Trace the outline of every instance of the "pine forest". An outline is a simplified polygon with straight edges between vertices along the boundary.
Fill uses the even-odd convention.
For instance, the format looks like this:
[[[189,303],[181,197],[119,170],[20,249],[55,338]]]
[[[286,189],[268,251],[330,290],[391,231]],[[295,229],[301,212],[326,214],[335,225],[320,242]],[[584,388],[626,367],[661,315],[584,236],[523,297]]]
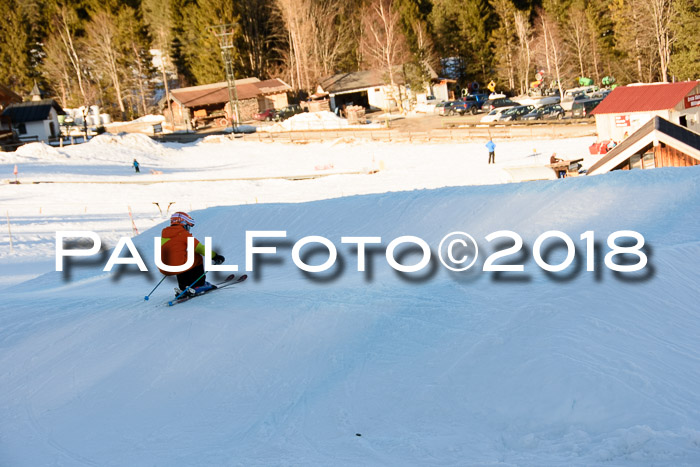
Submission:
[[[5,16],[0,22],[2,83],[25,98],[36,84],[66,108],[96,103],[117,118],[133,118],[155,111],[166,81],[172,88],[225,81],[221,49],[211,26],[232,25],[234,73],[236,77],[279,78],[290,84],[299,98],[314,92],[320,80],[336,73],[373,69],[393,70],[399,67],[410,85],[420,87],[431,69],[439,76],[454,78],[462,88],[470,83],[495,83],[498,90],[513,95],[526,93],[533,81],[541,80],[547,85],[576,86],[581,77],[600,85],[614,78],[617,84],[696,79],[700,76],[700,0],[122,0],[1,0]]]

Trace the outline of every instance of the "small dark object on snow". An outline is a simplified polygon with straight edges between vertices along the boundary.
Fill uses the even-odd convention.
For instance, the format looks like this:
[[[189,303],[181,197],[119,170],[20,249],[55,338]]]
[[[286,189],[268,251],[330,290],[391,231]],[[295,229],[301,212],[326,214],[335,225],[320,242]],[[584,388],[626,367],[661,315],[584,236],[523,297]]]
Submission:
[[[357,438],[358,437],[361,437],[362,436],[361,433],[356,433]]]

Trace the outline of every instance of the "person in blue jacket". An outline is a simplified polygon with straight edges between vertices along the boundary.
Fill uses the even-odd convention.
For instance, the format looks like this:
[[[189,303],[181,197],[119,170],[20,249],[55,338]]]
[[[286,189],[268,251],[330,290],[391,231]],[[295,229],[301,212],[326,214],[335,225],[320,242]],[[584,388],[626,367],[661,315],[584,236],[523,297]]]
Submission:
[[[489,152],[489,164],[494,163],[495,165],[495,148],[496,146],[494,142],[490,139],[485,145]]]
[[[134,168],[136,173],[140,173],[140,169],[138,161],[134,158],[133,163],[134,164],[132,164]]]

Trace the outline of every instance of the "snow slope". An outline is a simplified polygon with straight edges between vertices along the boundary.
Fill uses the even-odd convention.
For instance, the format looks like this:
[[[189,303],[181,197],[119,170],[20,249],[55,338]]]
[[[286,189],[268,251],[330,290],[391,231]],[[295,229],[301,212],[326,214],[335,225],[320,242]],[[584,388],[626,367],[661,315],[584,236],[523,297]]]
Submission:
[[[700,255],[700,168],[624,172],[552,182],[443,188],[352,196],[302,203],[216,207],[194,212],[197,237],[211,236],[230,264],[244,265],[244,230],[286,230],[289,236],[244,284],[170,308],[162,305],[171,297],[172,280],[157,290],[149,303],[142,300],[159,277],[127,269],[111,275],[100,271],[105,261],[76,262],[67,277],[55,271],[19,285],[6,295],[0,319],[0,465],[597,465],[699,465],[700,459],[700,322],[697,259]],[[482,251],[478,266],[493,249],[483,236],[504,228],[520,233],[529,252],[537,235],[551,229],[566,231],[578,246],[576,266],[558,274],[544,274],[526,253],[524,273],[449,272],[438,264],[424,272],[400,275],[388,267],[381,252],[372,254],[366,274],[357,272],[353,249],[340,243],[340,236],[381,235],[383,245],[402,235],[419,235],[435,250],[442,236],[459,229],[474,235]],[[644,234],[650,261],[643,274],[614,274],[599,262],[596,272],[586,272],[581,232],[594,230],[604,253],[606,235],[626,228]],[[333,240],[343,261],[321,278],[300,272],[291,261],[291,244],[306,235],[321,235]],[[133,239],[150,265],[152,237],[160,232],[161,224]],[[549,262],[560,262],[563,251],[555,249]],[[308,262],[322,263],[326,256],[314,253]],[[417,257],[407,253],[403,262],[415,262]]]

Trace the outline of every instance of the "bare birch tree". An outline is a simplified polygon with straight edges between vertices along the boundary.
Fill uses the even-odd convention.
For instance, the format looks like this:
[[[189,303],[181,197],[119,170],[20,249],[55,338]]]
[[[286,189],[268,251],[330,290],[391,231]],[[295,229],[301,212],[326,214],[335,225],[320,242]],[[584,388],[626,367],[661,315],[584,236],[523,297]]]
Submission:
[[[587,75],[584,64],[588,62],[586,55],[589,50],[587,24],[585,13],[579,6],[573,6],[570,11],[567,32],[567,38],[578,59],[579,69],[579,76],[584,77]]]
[[[311,84],[308,75],[308,68],[307,57],[309,56],[308,49],[308,37],[303,30],[307,22],[309,15],[306,0],[277,0],[277,6],[287,29],[288,45],[288,60],[292,84],[292,88],[310,90]]]
[[[538,39],[537,41],[540,45],[537,51],[540,60],[546,59],[551,67],[551,73],[555,77],[560,96],[564,93],[563,81],[568,79],[571,76],[567,73],[568,61],[568,55],[562,39],[563,35],[559,26],[550,13],[542,9],[538,9],[536,22],[538,29]],[[546,56],[542,57],[543,53]]]
[[[74,33],[75,35],[74,27],[77,22],[77,15],[73,9],[69,9],[65,6],[61,6],[58,11],[54,20],[55,25],[56,23],[58,37],[62,46],[61,50],[70,63],[82,98],[83,105],[89,104],[84,78],[81,59],[76,47]]]
[[[73,89],[71,83],[71,71],[61,39],[57,36],[51,36],[44,44],[44,51],[45,57],[41,67],[42,72],[58,96],[62,107],[70,107]]]
[[[293,88],[306,90],[311,92],[320,78],[334,73],[337,63],[352,47],[352,29],[341,23],[341,17],[348,12],[350,5],[347,0],[277,0],[277,9],[286,29],[287,49],[281,53],[287,64],[287,68]]]
[[[403,112],[403,105],[400,90],[397,84],[397,67],[407,61],[409,53],[406,39],[400,27],[400,15],[393,6],[393,0],[374,0],[365,10],[362,21],[365,34],[362,39],[361,48],[369,64],[382,70],[385,75],[391,91],[392,97],[397,103],[399,110]]]
[[[124,120],[126,115],[122,93],[122,72],[118,62],[118,48],[116,43],[117,29],[114,19],[111,15],[104,11],[100,11],[93,15],[91,20],[86,27],[87,39],[85,45],[100,72],[104,74],[113,85],[122,120]]]
[[[588,9],[585,13],[588,37],[588,40],[590,55],[596,82],[601,84],[600,67],[600,49],[597,37],[596,19],[593,12],[593,9]]]
[[[527,93],[529,86],[529,76],[531,61],[530,40],[531,42],[531,29],[529,21],[529,15],[517,9],[514,13],[514,24],[520,47],[519,56],[519,71],[521,94]]]
[[[649,15],[649,19],[652,23],[654,36],[657,44],[661,75],[662,81],[668,82],[668,67],[670,60],[672,50],[672,46],[675,39],[672,26],[673,22],[677,15],[673,5],[673,0],[645,0],[639,3],[644,10]]]

